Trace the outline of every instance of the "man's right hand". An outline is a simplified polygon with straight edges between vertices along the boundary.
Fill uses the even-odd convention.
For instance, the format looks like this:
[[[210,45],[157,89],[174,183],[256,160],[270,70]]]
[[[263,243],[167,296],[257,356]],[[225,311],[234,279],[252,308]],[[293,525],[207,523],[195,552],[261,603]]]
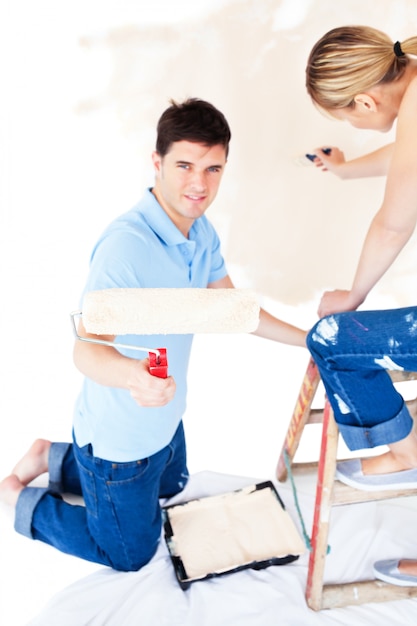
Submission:
[[[175,394],[176,388],[176,384],[172,376],[165,378],[161,378],[154,376],[149,373],[149,358],[141,360],[132,360],[132,364],[127,382],[127,387],[134,400],[142,407],[159,407],[164,406],[172,400]]]

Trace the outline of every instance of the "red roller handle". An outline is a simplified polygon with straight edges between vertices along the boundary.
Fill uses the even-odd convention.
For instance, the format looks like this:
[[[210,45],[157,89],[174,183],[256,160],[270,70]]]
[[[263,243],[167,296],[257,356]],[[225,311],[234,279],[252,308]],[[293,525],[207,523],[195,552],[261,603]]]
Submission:
[[[153,352],[149,352],[149,363],[150,361],[149,372],[153,375],[162,378],[167,378],[168,374],[168,365],[166,352],[166,348],[158,348],[159,356]]]

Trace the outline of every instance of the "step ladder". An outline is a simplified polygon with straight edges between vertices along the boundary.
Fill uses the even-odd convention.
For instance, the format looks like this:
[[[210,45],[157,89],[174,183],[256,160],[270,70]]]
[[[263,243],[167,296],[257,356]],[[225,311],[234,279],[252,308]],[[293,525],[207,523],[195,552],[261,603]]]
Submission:
[[[332,507],[343,505],[417,495],[417,489],[368,492],[352,488],[335,479],[339,434],[330,403],[324,397],[324,408],[320,409],[311,408],[321,379],[318,369],[314,361],[310,358],[278,461],[276,474],[279,481],[286,481],[288,464],[295,478],[298,471],[317,473],[316,493],[306,591],[306,599],[308,606],[314,610],[318,610],[372,602],[380,602],[417,597],[417,587],[401,587],[375,580],[326,585],[323,584],[328,541],[329,527]],[[322,423],[321,444],[318,461],[313,463],[294,463],[293,459],[298,448],[305,425]],[[394,383],[417,379],[417,372],[394,371],[389,373]],[[413,419],[417,420],[417,398],[406,402]]]

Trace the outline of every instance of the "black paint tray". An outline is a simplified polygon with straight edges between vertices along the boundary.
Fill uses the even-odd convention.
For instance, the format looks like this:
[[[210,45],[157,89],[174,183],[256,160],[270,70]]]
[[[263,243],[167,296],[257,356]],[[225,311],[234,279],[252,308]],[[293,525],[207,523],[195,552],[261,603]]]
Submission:
[[[298,559],[299,555],[305,552],[305,545],[275,488],[270,480],[224,494],[192,500],[181,504],[164,507],[162,511],[165,539],[179,584],[184,591],[194,582],[250,568],[255,569],[262,569],[272,565],[283,565]]]

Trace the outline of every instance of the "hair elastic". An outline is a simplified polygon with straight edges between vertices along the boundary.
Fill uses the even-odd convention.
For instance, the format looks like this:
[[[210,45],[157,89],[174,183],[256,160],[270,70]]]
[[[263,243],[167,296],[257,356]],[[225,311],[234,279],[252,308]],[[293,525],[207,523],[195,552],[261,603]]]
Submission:
[[[405,54],[402,50],[400,41],[396,41],[393,47],[395,55],[398,57],[402,57],[406,55]]]

